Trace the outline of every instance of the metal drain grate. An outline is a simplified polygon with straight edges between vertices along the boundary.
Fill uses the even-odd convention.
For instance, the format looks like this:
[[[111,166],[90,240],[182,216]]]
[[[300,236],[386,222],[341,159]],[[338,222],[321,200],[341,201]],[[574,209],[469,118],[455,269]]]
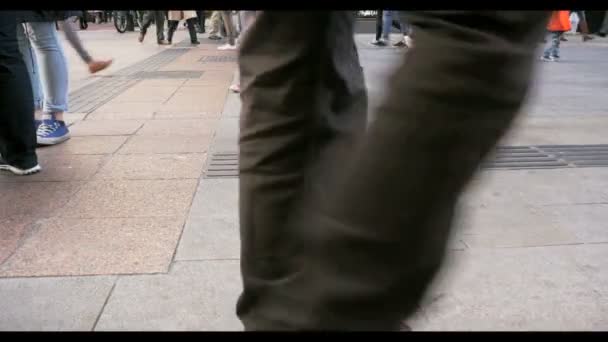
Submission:
[[[235,56],[204,56],[199,59],[200,62],[205,63],[233,63],[237,62],[237,57]]]
[[[499,147],[497,148],[493,157],[481,165],[483,169],[525,169],[548,168],[560,168],[597,167],[608,166],[608,145],[540,145],[536,146],[521,146]]]
[[[143,79],[197,79],[201,77],[204,71],[141,71],[133,75],[134,78]]]
[[[207,167],[205,174],[205,178],[227,178],[238,177],[239,173],[238,168],[238,152],[217,152],[212,155]]]

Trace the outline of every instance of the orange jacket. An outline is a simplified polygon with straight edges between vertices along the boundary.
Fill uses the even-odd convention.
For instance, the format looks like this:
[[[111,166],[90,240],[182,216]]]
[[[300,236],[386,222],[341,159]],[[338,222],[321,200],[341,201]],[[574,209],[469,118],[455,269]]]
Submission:
[[[553,11],[547,27],[548,30],[553,32],[558,31],[565,32],[563,31],[568,31],[571,29],[570,16],[570,11]]]

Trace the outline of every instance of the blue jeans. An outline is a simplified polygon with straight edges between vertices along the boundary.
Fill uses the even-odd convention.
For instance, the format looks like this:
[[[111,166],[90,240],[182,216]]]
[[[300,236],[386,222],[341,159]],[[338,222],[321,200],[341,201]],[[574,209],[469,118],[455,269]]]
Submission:
[[[28,36],[25,32],[23,24],[17,24],[17,38],[20,52],[23,57],[28,73],[32,87],[35,111],[42,109],[43,99],[42,86],[40,80],[36,56],[33,52]]]
[[[544,51],[544,57],[559,57],[560,38],[562,34],[562,32],[549,32],[549,38],[547,42],[547,46],[545,50]]]
[[[55,26],[55,22],[32,22],[25,24],[25,36],[29,39],[21,39],[20,48],[26,62],[32,83],[36,108],[40,108],[40,102],[42,102],[42,108],[45,113],[54,113],[67,111],[68,107],[68,76],[67,61],[62,48]],[[32,46],[35,54],[30,53]]]
[[[401,28],[400,32],[405,35],[409,34],[409,29],[408,25],[403,22],[400,18],[399,11],[384,10],[383,13],[383,22],[382,35],[383,39],[388,40],[390,35],[393,20],[397,21]]]

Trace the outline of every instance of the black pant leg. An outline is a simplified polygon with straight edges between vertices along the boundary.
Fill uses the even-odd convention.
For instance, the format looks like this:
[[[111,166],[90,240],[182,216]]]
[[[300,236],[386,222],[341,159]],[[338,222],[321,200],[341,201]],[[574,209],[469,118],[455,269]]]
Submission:
[[[382,34],[383,24],[383,10],[379,10],[377,11],[376,20],[376,41],[379,40]]]
[[[355,82],[317,81],[320,77],[309,68],[304,71],[297,65],[311,65],[311,60],[322,61],[314,65],[332,65],[337,61],[330,56],[351,49],[348,44],[337,45],[333,50],[325,46],[331,36],[349,40],[332,29],[340,18],[335,16],[299,19],[296,14],[261,14],[242,47],[240,63],[242,82],[243,113],[240,139],[242,268],[245,289],[239,303],[239,314],[247,329],[393,330],[399,328],[400,321],[412,313],[441,264],[457,199],[479,164],[509,127],[525,97],[533,74],[537,41],[543,33],[548,15],[544,12],[519,11],[475,12],[469,11],[412,12],[407,22],[416,27],[417,43],[390,81],[389,93],[376,118],[362,139],[356,138],[350,149],[343,147],[334,130],[324,130],[324,123],[335,123],[326,104],[341,103],[331,94],[343,86],[353,90]],[[297,34],[292,30],[314,20],[320,29]],[[285,52],[282,35],[290,36],[292,50]],[[244,57],[256,55],[253,61]]]
[[[164,40],[164,34],[165,16],[164,11],[154,11],[154,15],[156,28],[157,41],[159,42]]]
[[[16,32],[17,24],[15,11],[0,11],[0,153],[6,162],[11,165],[23,168],[30,168],[37,165],[36,146],[36,137],[34,123],[34,110],[32,89],[26,66],[19,51]]]

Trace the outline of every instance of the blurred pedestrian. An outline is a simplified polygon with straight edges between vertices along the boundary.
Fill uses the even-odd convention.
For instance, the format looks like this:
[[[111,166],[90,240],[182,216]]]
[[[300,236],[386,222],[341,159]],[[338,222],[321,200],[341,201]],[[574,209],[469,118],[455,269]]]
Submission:
[[[600,28],[598,31],[597,35],[601,37],[606,37],[606,36],[608,33],[608,11],[606,11]]]
[[[228,40],[226,44],[218,47],[218,50],[236,50],[236,29],[233,20],[232,15],[232,11],[220,11],[221,18],[224,24],[224,27],[226,32],[226,36]]]
[[[211,30],[208,38],[212,40],[219,40],[221,39],[220,32],[221,27],[223,24],[221,18],[221,16],[220,11],[213,11],[210,19],[211,23]]]
[[[374,120],[368,128],[366,87],[353,35],[354,16],[348,11],[262,11],[239,46],[239,65],[242,84],[242,106],[239,145],[239,200],[243,291],[237,303],[237,314],[247,330],[399,330],[404,319],[412,315],[442,263],[457,202],[460,195],[480,165],[509,128],[525,99],[534,74],[536,47],[547,23],[548,13],[535,11],[439,11],[407,12],[406,18],[416,33],[416,48],[403,57],[387,87],[388,92]]]
[[[17,27],[20,51],[27,66],[31,81],[31,87],[33,91],[35,108],[42,111],[41,120],[36,120],[37,134],[37,143],[43,145],[53,145],[69,140],[70,134],[64,119],[64,114],[68,108],[68,72],[67,61],[56,30],[54,26],[56,22],[68,41],[87,65],[90,73],[95,73],[105,69],[111,64],[112,60],[97,60],[92,58],[84,47],[78,35],[70,25],[69,19],[74,17],[74,13],[70,11],[26,11],[27,21],[23,26]]]
[[[553,11],[547,27],[549,34],[547,46],[541,58],[542,61],[548,61],[553,62],[559,60],[560,56],[560,43],[562,35],[567,31],[571,29],[571,27],[569,11]]]
[[[168,45],[169,43],[164,37],[165,11],[148,11],[150,10],[144,12],[141,29],[138,39],[139,43],[143,42],[148,29],[154,19],[156,28],[157,44],[160,45]]]
[[[0,170],[9,171],[16,175],[28,175],[36,173],[41,170],[36,153],[36,138],[32,89],[28,75],[27,69],[19,49],[16,30],[22,19],[20,13],[12,11],[0,11],[0,111],[3,111],[0,115]]]
[[[197,18],[196,11],[181,11],[173,10],[168,12],[168,39],[169,43],[172,43],[173,36],[178,27],[180,20],[185,20],[190,37],[190,41],[192,45],[196,45],[200,44],[197,35],[195,25]]]
[[[576,13],[579,18],[579,22],[578,24],[580,28],[581,33],[583,42],[585,42],[594,39],[594,37],[590,35],[590,33],[587,20],[586,21],[586,16],[585,11],[580,10],[582,11],[572,11],[572,13]]]
[[[253,25],[258,11],[239,11],[239,15],[242,26],[242,31],[241,31],[238,39],[241,40],[245,38],[247,30]],[[240,93],[240,78],[241,77],[237,76],[237,82],[229,87],[230,90],[236,93]]]

